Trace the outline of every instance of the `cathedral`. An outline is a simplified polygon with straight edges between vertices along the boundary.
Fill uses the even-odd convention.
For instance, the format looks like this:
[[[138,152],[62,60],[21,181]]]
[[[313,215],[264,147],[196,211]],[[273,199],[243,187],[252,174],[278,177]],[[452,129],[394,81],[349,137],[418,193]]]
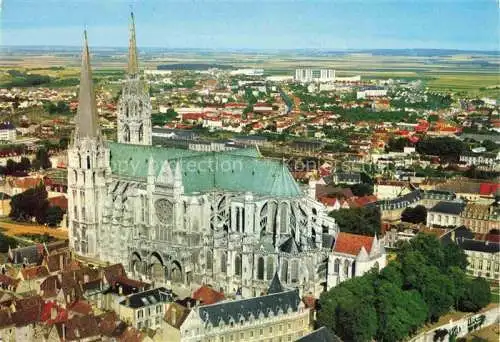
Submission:
[[[146,83],[140,76],[133,14],[131,20],[127,71],[118,105],[117,122],[117,142],[106,141],[100,130],[93,84],[89,51],[86,33],[84,39],[76,126],[68,151],[68,211],[70,246],[79,257],[85,260],[100,260],[112,263],[122,263],[132,278],[152,280],[157,284],[209,284],[229,294],[239,293],[244,297],[256,296],[265,291],[276,272],[285,286],[316,295],[331,287],[327,270],[338,228],[333,218],[328,217],[326,207],[314,198],[314,184],[304,190],[297,184],[283,161],[263,158],[256,148],[217,152],[203,152],[152,146],[151,105]]]

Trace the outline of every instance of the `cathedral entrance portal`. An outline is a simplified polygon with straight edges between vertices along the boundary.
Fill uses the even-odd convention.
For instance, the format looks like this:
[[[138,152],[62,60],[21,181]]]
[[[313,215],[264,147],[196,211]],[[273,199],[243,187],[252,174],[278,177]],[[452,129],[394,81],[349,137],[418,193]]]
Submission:
[[[165,281],[165,273],[163,261],[161,257],[158,253],[155,252],[151,254],[150,259],[150,267],[149,271],[151,279],[155,281],[155,282],[164,283]]]
[[[180,264],[178,261],[174,261],[172,262],[171,275],[171,280],[178,283],[183,282],[182,275],[182,269]]]

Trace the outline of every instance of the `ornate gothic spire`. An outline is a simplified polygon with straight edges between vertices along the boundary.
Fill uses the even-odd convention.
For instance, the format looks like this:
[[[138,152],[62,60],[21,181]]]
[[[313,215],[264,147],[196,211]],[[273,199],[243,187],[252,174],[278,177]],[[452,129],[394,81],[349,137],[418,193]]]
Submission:
[[[130,32],[129,45],[129,49],[128,70],[128,74],[131,75],[136,75],[139,73],[137,53],[137,49],[135,29],[135,24],[134,15],[132,11],[131,14]]]
[[[80,81],[79,94],[79,103],[77,112],[76,121],[78,136],[82,138],[87,137],[94,138],[100,136],[100,131],[98,121],[96,102],[92,80],[92,72],[90,64],[90,57],[86,29],[84,32],[84,43],[82,55],[82,60]]]

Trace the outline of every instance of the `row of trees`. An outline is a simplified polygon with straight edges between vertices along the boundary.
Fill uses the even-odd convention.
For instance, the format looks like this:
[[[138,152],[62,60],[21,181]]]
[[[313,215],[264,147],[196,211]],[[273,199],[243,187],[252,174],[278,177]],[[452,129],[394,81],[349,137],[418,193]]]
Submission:
[[[46,224],[52,227],[57,227],[62,220],[64,213],[60,207],[56,206],[51,206],[47,198],[47,192],[42,183],[38,186],[27,190],[12,197],[10,202],[11,208],[9,215],[15,221],[31,222],[34,220],[40,224]]]
[[[467,262],[465,253],[455,243],[443,244],[434,236],[420,234],[414,239],[404,244],[397,254],[397,259],[391,262],[379,273],[375,269],[361,277],[351,279],[322,294],[319,302],[318,323],[330,328],[345,341],[401,341],[416,333],[425,323],[437,321],[440,316],[452,309],[464,311],[478,311],[490,302],[491,295],[489,283],[483,278],[472,279],[466,276],[465,270]]]
[[[14,160],[10,159],[7,160],[6,166],[0,166],[0,175],[5,175],[24,176],[31,170],[50,169],[52,166],[47,150],[43,147],[38,149],[35,155],[35,158],[31,161],[26,157],[21,158],[20,162],[15,162]]]
[[[466,145],[461,141],[453,137],[426,137],[422,140],[416,144],[416,150],[419,154],[428,155],[435,155],[439,156],[442,160],[447,161],[454,162],[458,162],[459,156],[467,150]]]

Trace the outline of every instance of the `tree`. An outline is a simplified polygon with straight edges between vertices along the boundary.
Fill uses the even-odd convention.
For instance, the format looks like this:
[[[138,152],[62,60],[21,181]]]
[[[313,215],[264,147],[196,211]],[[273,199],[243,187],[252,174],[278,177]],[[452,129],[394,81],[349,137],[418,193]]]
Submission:
[[[59,141],[59,148],[64,150],[65,149],[68,147],[69,143],[69,138],[67,137],[61,137]]]
[[[488,151],[492,152],[498,150],[500,147],[498,144],[490,140],[484,140],[481,145]]]
[[[424,206],[420,205],[415,206],[417,207],[411,208],[413,207],[408,207],[402,212],[401,217],[401,221],[405,222],[416,223],[426,223],[427,214],[427,210]]]
[[[350,187],[351,190],[354,195],[360,197],[369,195],[373,195],[373,186],[369,184],[365,183],[357,183],[359,184],[355,184]]]
[[[491,299],[491,292],[490,285],[486,279],[482,278],[475,278],[468,281],[462,298],[460,298],[459,303],[459,309],[463,311],[472,312],[476,312],[478,311],[490,303]]]
[[[31,167],[31,163],[28,157],[22,157],[20,163],[19,162],[19,167],[22,171],[26,171],[30,169]]]
[[[45,215],[45,222],[51,227],[57,227],[60,223],[62,220],[64,215],[64,211],[58,206],[51,206],[46,210]]]
[[[336,221],[341,231],[357,234],[372,236],[376,234],[380,234],[381,228],[381,219],[380,210],[374,206],[372,207],[366,207],[347,209],[341,209],[330,212],[329,216],[335,218]]]
[[[50,159],[48,153],[47,149],[44,147],[42,147],[38,149],[36,153],[35,158],[33,161],[33,167],[35,170],[42,169],[49,169],[52,167]]]
[[[19,194],[15,195],[11,198],[11,210],[8,217],[18,221],[31,221],[35,218],[37,222],[44,223],[45,219],[45,212],[48,207],[47,192],[42,183],[38,186],[27,190]]]

